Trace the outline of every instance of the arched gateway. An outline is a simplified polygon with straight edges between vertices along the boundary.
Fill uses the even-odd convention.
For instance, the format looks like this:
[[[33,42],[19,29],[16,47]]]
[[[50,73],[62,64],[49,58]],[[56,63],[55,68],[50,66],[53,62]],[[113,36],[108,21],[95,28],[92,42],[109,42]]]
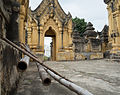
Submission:
[[[44,37],[52,37],[52,42],[51,49],[52,47],[51,54],[52,60],[58,60],[56,61],[65,60],[72,60],[74,59],[74,55],[72,45],[72,17],[70,13],[66,14],[61,7],[58,1],[59,0],[43,0],[41,3],[34,11],[30,12],[29,18],[28,21],[28,44],[29,44],[31,49],[38,55],[41,57],[43,57],[44,53]]]

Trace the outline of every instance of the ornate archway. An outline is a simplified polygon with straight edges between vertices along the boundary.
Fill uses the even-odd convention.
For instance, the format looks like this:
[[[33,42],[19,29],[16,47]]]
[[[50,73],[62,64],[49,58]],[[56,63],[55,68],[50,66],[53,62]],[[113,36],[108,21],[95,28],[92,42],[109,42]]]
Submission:
[[[30,34],[28,38],[29,40],[31,35],[37,38],[32,39],[35,40],[30,42],[32,47],[34,47],[33,50],[35,53],[41,56],[45,55],[44,54],[44,37],[46,36],[50,36],[53,40],[53,47],[52,49],[54,53],[52,53],[53,57],[52,59],[55,60],[74,60],[74,55],[72,45],[72,36],[71,38],[72,30],[72,17],[70,13],[66,14],[65,13],[58,2],[58,0],[43,0],[39,6],[33,11],[32,11],[30,19],[31,18],[32,18],[29,24],[31,24],[32,28],[34,25],[34,29],[33,27],[32,32],[30,31],[28,31],[28,34]],[[37,45],[33,43],[38,43]],[[38,33],[36,32],[34,31],[38,31]],[[51,37],[53,36],[55,37]]]

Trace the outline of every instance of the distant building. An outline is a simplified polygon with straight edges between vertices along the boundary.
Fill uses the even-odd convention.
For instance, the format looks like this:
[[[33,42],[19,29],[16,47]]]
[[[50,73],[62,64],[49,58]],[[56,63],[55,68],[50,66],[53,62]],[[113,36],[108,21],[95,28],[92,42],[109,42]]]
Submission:
[[[78,31],[74,31],[73,34],[73,41],[75,56],[75,60],[82,60],[80,59],[84,60],[95,59],[99,59],[103,58],[103,54],[104,54],[102,51],[102,44],[101,40],[99,36],[101,35],[97,33],[99,32],[95,32],[93,26],[93,25],[90,21],[87,25],[86,30],[83,35],[83,37],[80,37],[80,35]]]
[[[109,38],[108,36],[109,46],[111,57],[112,58],[117,59],[115,58],[119,59],[119,57],[118,57],[120,54],[120,0],[104,0],[104,1],[107,5],[108,14],[109,26],[109,36],[108,34]]]
[[[36,55],[42,59],[43,59],[44,53],[44,37],[51,37],[52,39],[51,55],[52,60],[58,61],[63,60],[74,60],[74,54],[72,46],[72,17],[70,13],[66,14],[59,4],[58,0],[42,0],[42,1],[38,7],[33,11],[29,10],[28,21],[28,28],[27,26],[28,34],[28,43],[30,47],[34,52]]]

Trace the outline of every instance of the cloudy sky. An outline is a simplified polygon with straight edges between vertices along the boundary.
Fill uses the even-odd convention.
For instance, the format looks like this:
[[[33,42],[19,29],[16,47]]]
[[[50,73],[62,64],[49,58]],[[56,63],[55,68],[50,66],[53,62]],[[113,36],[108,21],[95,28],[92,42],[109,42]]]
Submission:
[[[104,0],[58,0],[63,9],[67,14],[68,12],[68,11],[72,14],[73,18],[77,16],[77,17],[82,18],[84,18],[87,22],[91,22],[95,25],[94,26],[96,29],[97,30],[101,31],[104,25],[107,24],[108,24],[108,18],[106,6],[103,1]],[[30,0],[30,5],[32,10],[33,10],[40,4],[42,0]]]
[[[102,30],[105,24],[108,24],[108,15],[105,3],[104,4],[103,0],[58,0],[61,6],[66,13],[70,12],[72,14],[73,18],[77,16],[77,17],[82,18],[83,18],[87,21],[85,22],[92,22],[94,26],[94,27],[96,30],[97,32],[97,30],[100,31]],[[33,10],[40,4],[42,0],[30,0],[30,6],[32,10]],[[48,43],[52,40],[49,39],[44,41],[46,42],[44,43]],[[48,45],[45,47],[49,47]]]

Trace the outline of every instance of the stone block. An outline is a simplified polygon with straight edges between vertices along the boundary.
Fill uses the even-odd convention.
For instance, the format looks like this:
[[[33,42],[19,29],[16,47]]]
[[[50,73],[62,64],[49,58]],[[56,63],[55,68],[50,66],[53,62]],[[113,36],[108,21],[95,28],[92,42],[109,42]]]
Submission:
[[[74,52],[61,52],[57,53],[56,61],[63,61],[74,60]]]
[[[86,56],[84,54],[80,53],[76,53],[75,56],[75,60],[85,60],[86,58]]]
[[[103,53],[94,53],[90,55],[90,59],[102,59],[103,57]]]
[[[95,53],[89,52],[91,53],[76,53],[75,56],[75,60],[84,60],[97,59],[102,59],[103,57],[103,53]]]

